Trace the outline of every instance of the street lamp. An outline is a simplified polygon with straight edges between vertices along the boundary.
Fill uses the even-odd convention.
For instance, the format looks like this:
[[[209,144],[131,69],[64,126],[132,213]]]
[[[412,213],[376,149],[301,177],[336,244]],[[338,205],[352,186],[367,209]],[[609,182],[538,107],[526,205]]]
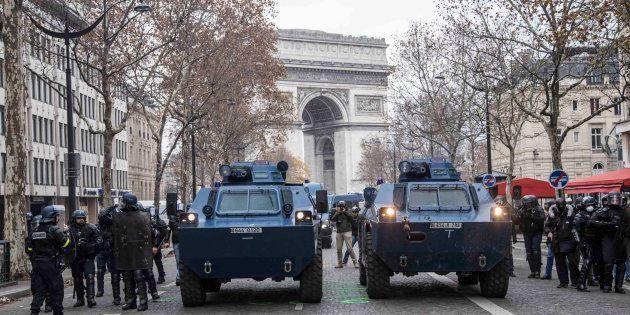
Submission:
[[[64,32],[53,31],[44,27],[30,16],[29,18],[34,26],[46,34],[54,38],[63,39],[66,52],[65,56],[66,66],[65,72],[66,78],[66,119],[68,139],[67,140],[67,161],[66,166],[68,182],[68,206],[71,212],[76,210],[76,182],[79,174],[80,166],[80,153],[75,153],[75,142],[73,112],[74,106],[73,106],[72,83],[70,49],[70,39],[78,38],[87,34],[95,29],[105,17],[108,12],[113,6],[108,9],[90,25],[85,29],[73,32],[70,31],[68,21],[68,14],[66,11],[66,18],[64,24]],[[141,13],[150,10],[149,6],[142,1],[133,9],[137,12]],[[103,194],[108,193],[112,192],[103,192]]]

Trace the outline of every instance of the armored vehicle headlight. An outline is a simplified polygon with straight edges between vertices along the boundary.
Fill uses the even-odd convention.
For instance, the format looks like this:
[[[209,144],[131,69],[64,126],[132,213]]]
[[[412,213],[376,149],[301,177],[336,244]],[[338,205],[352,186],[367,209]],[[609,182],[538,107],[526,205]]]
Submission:
[[[296,211],[295,216],[295,220],[296,224],[301,223],[312,223],[312,215],[310,211]]]
[[[180,222],[183,224],[198,224],[198,217],[197,213],[191,212],[180,213]]]
[[[406,161],[403,161],[399,163],[399,169],[401,173],[407,173],[412,171],[412,166],[410,162]]]
[[[381,221],[395,221],[396,219],[396,209],[392,207],[383,207],[379,209],[379,217]]]
[[[223,177],[228,177],[231,173],[231,167],[228,165],[221,165],[219,171],[220,175]]]
[[[494,221],[504,221],[509,220],[509,215],[505,208],[499,207],[494,207],[492,210],[491,215],[491,219]]]

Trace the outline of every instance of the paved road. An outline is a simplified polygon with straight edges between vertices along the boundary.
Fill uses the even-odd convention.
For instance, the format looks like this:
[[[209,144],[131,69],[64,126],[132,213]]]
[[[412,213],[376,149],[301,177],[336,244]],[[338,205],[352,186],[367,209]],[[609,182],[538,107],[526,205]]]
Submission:
[[[457,287],[454,275],[441,276],[430,273],[409,278],[397,275],[392,280],[393,296],[386,300],[368,300],[364,288],[358,284],[358,269],[351,268],[333,269],[336,259],[334,249],[324,249],[324,297],[321,304],[300,304],[297,296],[298,282],[289,281],[277,283],[271,281],[237,280],[223,286],[220,292],[208,295],[207,305],[199,308],[184,308],[181,303],[178,287],[174,285],[174,275],[172,271],[167,273],[167,284],[159,286],[162,298],[149,304],[151,314],[204,314],[210,312],[217,314],[237,313],[274,314],[316,313],[335,314],[489,314],[630,314],[630,295],[606,294],[594,289],[591,293],[580,293],[573,289],[556,289],[557,281],[526,279],[528,273],[521,242],[514,248],[517,278],[512,278],[508,295],[505,299],[485,299],[480,296],[478,287]],[[68,287],[64,301],[66,314],[106,314],[137,313],[133,311],[124,312],[111,304],[111,294],[97,299],[98,306],[93,309],[82,308],[72,309],[72,289]],[[28,314],[30,297],[0,307],[0,314]],[[167,258],[165,262],[167,270],[174,270],[174,258]]]

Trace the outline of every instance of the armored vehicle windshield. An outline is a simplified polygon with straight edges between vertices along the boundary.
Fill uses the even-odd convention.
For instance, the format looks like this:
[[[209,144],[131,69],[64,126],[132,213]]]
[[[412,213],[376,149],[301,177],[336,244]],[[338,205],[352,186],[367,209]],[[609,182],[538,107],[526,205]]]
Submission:
[[[464,185],[450,184],[431,185],[423,184],[412,184],[409,189],[409,200],[408,209],[421,211],[424,210],[468,210],[472,209],[469,193]]]
[[[238,215],[259,214],[257,215],[271,214],[275,214],[280,211],[278,191],[274,189],[248,188],[242,187],[244,188],[225,189],[220,191],[217,206],[217,215],[230,215],[234,214]]]

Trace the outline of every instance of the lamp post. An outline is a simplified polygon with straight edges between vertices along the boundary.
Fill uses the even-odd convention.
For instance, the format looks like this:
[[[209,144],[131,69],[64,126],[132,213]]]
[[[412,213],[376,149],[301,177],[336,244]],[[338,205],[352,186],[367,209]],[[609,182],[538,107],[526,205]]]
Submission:
[[[192,168],[191,166],[192,174],[192,195],[193,201],[196,197],[196,156],[195,135],[195,130],[193,126],[191,124],[191,154],[192,154],[191,158]]]
[[[63,39],[65,46],[65,59],[66,67],[65,71],[66,79],[66,102],[67,146],[67,160],[66,167],[68,182],[68,203],[69,211],[74,211],[77,209],[76,204],[76,184],[80,168],[80,153],[75,152],[75,136],[74,132],[72,82],[71,69],[70,44],[70,40],[86,35],[96,28],[106,16],[108,12],[113,6],[108,9],[90,25],[86,28],[82,30],[71,32],[69,28],[68,18],[68,14],[67,10],[63,33],[47,29],[31,17],[29,17],[34,26],[35,26],[44,33],[54,38]],[[133,10],[139,13],[150,11],[150,7],[141,0],[139,4]],[[103,194],[111,192],[103,192]]]

